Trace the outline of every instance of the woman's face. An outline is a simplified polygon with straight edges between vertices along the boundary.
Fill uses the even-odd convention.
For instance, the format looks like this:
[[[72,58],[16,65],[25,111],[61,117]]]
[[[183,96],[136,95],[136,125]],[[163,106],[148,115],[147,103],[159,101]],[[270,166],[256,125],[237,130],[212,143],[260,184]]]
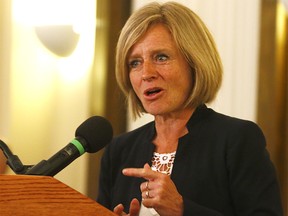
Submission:
[[[183,109],[183,105],[190,94],[192,87],[192,77],[189,66],[184,57],[177,48],[177,47],[168,29],[162,24],[157,24],[150,27],[143,37],[132,47],[128,56],[129,75],[132,86],[136,94],[147,112],[155,116],[159,115],[163,116],[177,113]]]

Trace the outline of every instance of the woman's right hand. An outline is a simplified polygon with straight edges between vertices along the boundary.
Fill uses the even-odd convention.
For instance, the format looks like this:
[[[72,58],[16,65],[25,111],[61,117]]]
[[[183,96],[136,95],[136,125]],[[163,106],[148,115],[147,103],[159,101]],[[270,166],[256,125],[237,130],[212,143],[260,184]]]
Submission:
[[[113,212],[119,216],[139,216],[140,209],[140,205],[139,201],[135,198],[133,199],[132,200],[130,204],[129,213],[130,214],[125,213],[124,210],[124,206],[121,204],[117,205],[114,209]]]

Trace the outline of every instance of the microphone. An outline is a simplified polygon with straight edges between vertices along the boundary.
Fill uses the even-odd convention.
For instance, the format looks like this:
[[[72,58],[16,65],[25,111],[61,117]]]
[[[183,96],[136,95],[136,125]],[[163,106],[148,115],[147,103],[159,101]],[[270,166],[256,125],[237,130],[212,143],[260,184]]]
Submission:
[[[77,158],[86,152],[90,153],[94,153],[98,151],[108,144],[111,140],[113,136],[113,130],[111,125],[108,120],[102,117],[98,116],[94,116],[89,118],[80,125],[76,130],[75,134],[75,138],[67,145],[53,156],[47,160],[43,160],[34,166],[28,169],[28,171],[24,174],[31,175],[54,176],[68,165]]]

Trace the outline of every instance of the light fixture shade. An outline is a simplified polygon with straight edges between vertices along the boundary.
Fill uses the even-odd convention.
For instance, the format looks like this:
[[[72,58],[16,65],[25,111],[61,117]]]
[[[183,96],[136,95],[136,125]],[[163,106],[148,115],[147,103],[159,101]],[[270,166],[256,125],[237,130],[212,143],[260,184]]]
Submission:
[[[44,46],[53,53],[61,57],[66,57],[72,54],[73,52],[77,46],[79,39],[80,35],[78,33],[74,32],[73,27],[72,25],[48,25],[44,26],[35,26],[35,31],[37,35],[37,36]]]

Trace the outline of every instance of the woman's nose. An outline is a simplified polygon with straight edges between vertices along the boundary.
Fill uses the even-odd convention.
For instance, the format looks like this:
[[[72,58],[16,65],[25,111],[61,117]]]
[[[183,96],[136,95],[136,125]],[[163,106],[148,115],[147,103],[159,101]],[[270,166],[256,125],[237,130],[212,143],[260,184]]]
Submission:
[[[142,80],[145,81],[150,81],[156,78],[157,78],[158,74],[155,67],[151,62],[148,61],[143,63]]]

